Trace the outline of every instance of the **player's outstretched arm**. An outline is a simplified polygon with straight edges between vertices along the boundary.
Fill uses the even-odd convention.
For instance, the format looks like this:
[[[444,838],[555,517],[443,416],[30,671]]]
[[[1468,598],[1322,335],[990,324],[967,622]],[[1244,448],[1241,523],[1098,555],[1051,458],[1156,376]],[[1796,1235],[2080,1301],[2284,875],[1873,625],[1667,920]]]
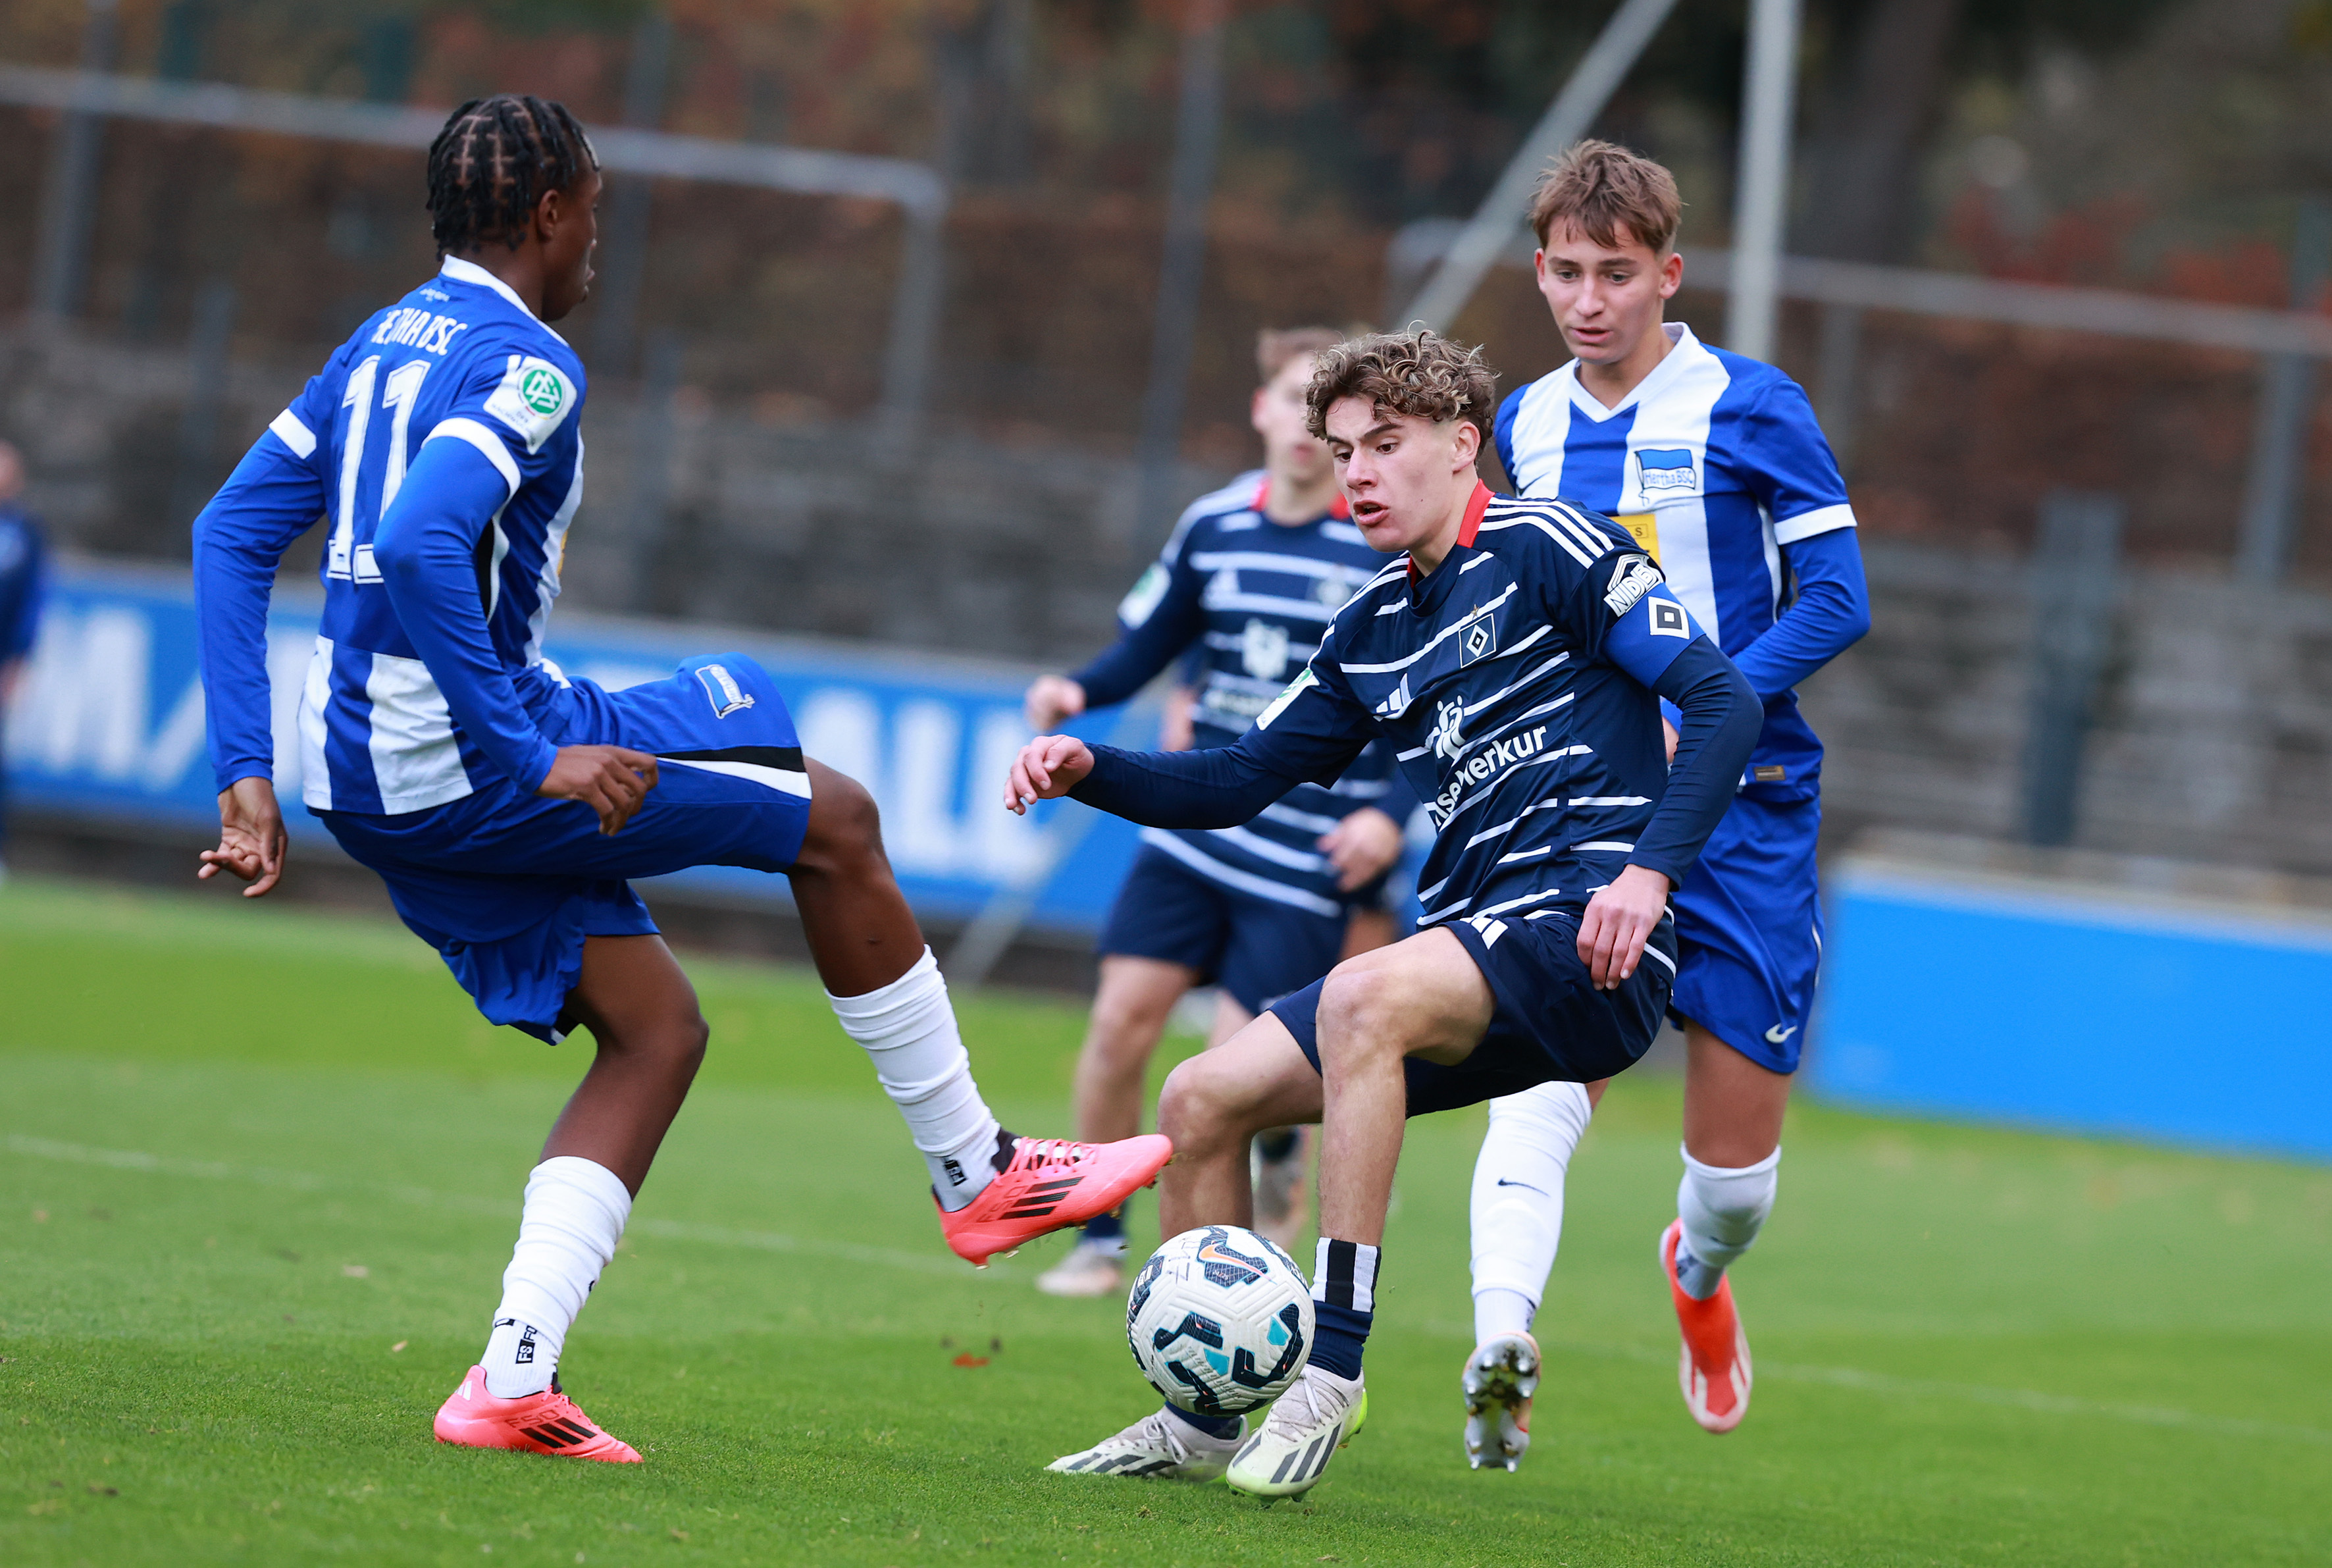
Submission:
[[[1242,825],[1307,778],[1324,781],[1335,778],[1365,744],[1365,736],[1344,744],[1276,745],[1259,725],[1230,747],[1179,752],[1136,752],[1088,744],[1069,736],[1041,736],[1022,749],[1012,768],[1005,804],[1019,814],[1037,800],[1071,794],[1086,804],[1144,825],[1163,827],[1220,827]],[[1312,767],[1296,760],[1309,752]]]

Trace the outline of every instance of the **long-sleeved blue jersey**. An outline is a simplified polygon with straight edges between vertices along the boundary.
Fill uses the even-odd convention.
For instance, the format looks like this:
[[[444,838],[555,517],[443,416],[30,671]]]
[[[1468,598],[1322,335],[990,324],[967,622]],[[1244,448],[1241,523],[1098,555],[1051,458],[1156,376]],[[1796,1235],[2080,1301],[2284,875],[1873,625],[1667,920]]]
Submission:
[[[1120,605],[1120,639],[1072,676],[1085,688],[1089,708],[1122,703],[1188,651],[1195,666],[1194,745],[1215,749],[1234,743],[1314,652],[1332,617],[1385,562],[1352,524],[1341,495],[1329,513],[1302,523],[1282,525],[1265,514],[1267,476],[1257,470],[1196,501],[1185,511],[1161,553]],[[1299,784],[1247,821],[1211,831],[1150,829],[1143,839],[1200,875],[1241,892],[1337,918],[1344,913],[1335,871],[1315,842],[1348,813],[1374,805],[1404,825],[1417,804],[1398,777],[1387,748],[1368,749],[1338,779]]]
[[[282,552],[320,518],[331,531],[321,569],[326,596],[322,624],[299,707],[304,801],[314,809],[399,815],[449,803],[497,772],[530,792],[549,771],[555,753],[537,721],[563,678],[540,654],[544,624],[557,594],[564,537],[581,498],[583,368],[573,351],[502,282],[473,263],[448,257],[436,277],[365,322],[257,442],[195,525],[196,586],[212,757],[221,790],[244,777],[272,777],[264,634],[269,589]]]
[[[1765,704],[1765,727],[1743,786],[1755,798],[1779,802],[1816,797],[1822,748],[1798,708],[1792,686],[1868,631],[1869,614],[1852,512],[1839,468],[1802,389],[1774,367],[1701,344],[1683,323],[1665,324],[1672,349],[1617,407],[1607,407],[1581,386],[1576,359],[1506,397],[1496,423],[1496,448],[1519,495],[1554,498],[1613,517],[1659,566],[1672,591],[1746,675]]]
[[[1630,863],[1681,880],[1726,808],[1759,729],[1758,702],[1744,678],[1704,636],[1626,531],[1563,503],[1498,499],[1477,488],[1455,548],[1431,573],[1419,578],[1406,557],[1383,570],[1336,615],[1312,662],[1232,747],[1210,752],[1134,754],[1097,747],[1095,769],[1072,793],[1090,804],[1159,826],[1202,826],[1230,819],[1295,779],[1333,778],[1374,738],[1390,740],[1410,783],[1426,801],[1439,832],[1419,879],[1424,923],[1575,909]],[[1673,771],[1665,757],[1655,690],[1678,703],[1684,719]]]

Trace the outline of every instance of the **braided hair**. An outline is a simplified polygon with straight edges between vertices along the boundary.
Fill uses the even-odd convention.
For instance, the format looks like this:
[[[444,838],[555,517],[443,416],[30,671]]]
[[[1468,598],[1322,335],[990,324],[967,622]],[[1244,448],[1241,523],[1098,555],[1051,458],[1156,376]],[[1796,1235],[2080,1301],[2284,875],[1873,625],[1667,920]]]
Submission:
[[[427,206],[433,220],[433,236],[440,254],[467,253],[500,239],[514,250],[522,244],[534,207],[546,192],[569,190],[599,162],[580,125],[562,104],[527,95],[499,94],[466,102],[454,111],[430,147],[427,167]]]

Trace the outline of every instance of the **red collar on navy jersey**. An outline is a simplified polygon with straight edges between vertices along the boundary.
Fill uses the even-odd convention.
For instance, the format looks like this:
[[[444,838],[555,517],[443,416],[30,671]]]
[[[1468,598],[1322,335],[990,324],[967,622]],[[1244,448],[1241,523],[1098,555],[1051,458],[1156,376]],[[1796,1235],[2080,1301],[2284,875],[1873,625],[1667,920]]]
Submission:
[[[1453,548],[1470,547],[1475,543],[1481,521],[1493,495],[1486,484],[1477,480]],[[1406,559],[1409,581],[1413,585],[1421,579],[1413,557]]]
[[[1349,502],[1340,490],[1334,496],[1327,515],[1338,521],[1349,520],[1351,513]],[[1249,510],[1263,513],[1270,491],[1271,480],[1267,473],[1262,481],[1250,503]]]

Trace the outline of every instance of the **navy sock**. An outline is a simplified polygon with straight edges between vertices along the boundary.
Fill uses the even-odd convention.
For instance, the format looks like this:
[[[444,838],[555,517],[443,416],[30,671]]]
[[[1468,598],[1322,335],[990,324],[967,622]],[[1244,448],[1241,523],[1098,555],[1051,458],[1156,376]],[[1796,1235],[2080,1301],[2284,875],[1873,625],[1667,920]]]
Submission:
[[[1313,1287],[1315,1313],[1315,1336],[1310,1362],[1339,1377],[1352,1381],[1361,1377],[1363,1345],[1371,1326],[1380,1248],[1323,1237],[1318,1239]]]
[[[1238,1417],[1210,1417],[1184,1410],[1169,1403],[1163,1407],[1167,1413],[1208,1436],[1222,1440],[1228,1440],[1239,1437],[1243,1431],[1242,1419]]]
[[[1123,1209],[1117,1210],[1097,1216],[1085,1223],[1083,1229],[1083,1239],[1098,1242],[1113,1241],[1123,1242],[1125,1233]]]
[[[1372,1314],[1315,1301],[1315,1335],[1309,1363],[1349,1381],[1361,1378],[1363,1346],[1372,1323]]]

